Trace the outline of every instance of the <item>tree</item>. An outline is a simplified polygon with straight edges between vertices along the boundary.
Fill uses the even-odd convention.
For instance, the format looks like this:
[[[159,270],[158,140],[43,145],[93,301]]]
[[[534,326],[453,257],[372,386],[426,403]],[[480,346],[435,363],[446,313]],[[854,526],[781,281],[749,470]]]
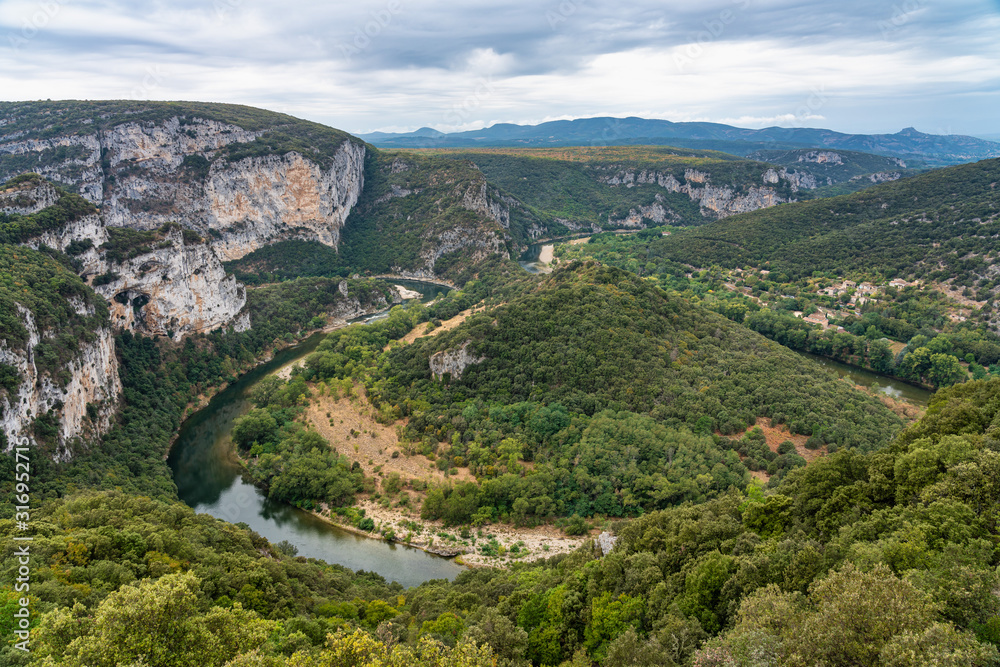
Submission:
[[[151,667],[219,667],[237,655],[261,647],[277,626],[274,622],[261,620],[256,613],[244,610],[238,603],[231,609],[212,608],[207,614],[200,610],[200,582],[192,573],[166,575],[155,581],[145,580],[134,586],[124,586],[107,597],[98,607],[92,621],[78,622],[81,610],[56,609],[42,617],[38,636],[39,656],[54,659],[61,667],[117,667],[121,665],[142,664]]]
[[[874,340],[869,343],[868,352],[869,366],[875,371],[881,373],[890,373],[893,368],[893,356],[892,349],[888,341],[883,338],[878,340]]]
[[[233,441],[243,449],[249,449],[253,443],[266,444],[273,443],[275,439],[278,425],[271,413],[262,408],[254,408],[245,415],[235,420],[232,432]]]
[[[508,618],[492,607],[484,607],[473,620],[473,624],[468,628],[463,638],[479,645],[488,645],[492,647],[498,660],[498,667],[522,667],[528,664],[525,658],[528,642],[528,635],[522,628],[518,627]]]
[[[937,353],[930,356],[930,368],[926,373],[932,384],[938,387],[949,386],[964,381],[968,376],[965,370],[961,365],[958,359],[954,355],[943,353]]]

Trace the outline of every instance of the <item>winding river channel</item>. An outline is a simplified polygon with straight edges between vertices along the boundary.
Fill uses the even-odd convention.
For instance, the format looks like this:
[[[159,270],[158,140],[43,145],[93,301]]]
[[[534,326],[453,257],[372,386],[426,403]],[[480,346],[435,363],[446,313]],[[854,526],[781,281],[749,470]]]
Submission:
[[[269,499],[264,492],[243,479],[243,470],[234,455],[231,432],[234,420],[250,409],[248,391],[262,378],[302,359],[315,350],[326,334],[317,333],[295,346],[281,351],[269,362],[258,367],[212,398],[209,404],[184,422],[168,458],[180,499],[197,511],[234,523],[244,523],[273,543],[286,540],[297,547],[298,555],[320,559],[356,570],[374,571],[391,581],[397,581],[407,588],[431,579],[453,579],[463,568],[455,562],[412,548],[364,537],[339,528],[295,507]],[[427,302],[446,292],[447,288],[415,281],[391,281],[422,294],[422,301]],[[354,321],[369,321],[386,315],[381,313]]]
[[[232,422],[251,408],[248,399],[250,389],[264,377],[301,360],[316,349],[326,334],[317,333],[295,346],[285,349],[212,398],[208,405],[184,422],[168,458],[180,499],[196,510],[233,523],[244,523],[274,543],[286,540],[298,548],[298,555],[320,559],[356,570],[372,571],[408,587],[433,579],[453,579],[463,568],[455,562],[416,549],[369,538],[344,530],[295,507],[269,499],[264,492],[243,478],[243,469],[235,457],[231,438]],[[927,405],[931,392],[899,381],[807,353],[801,353],[861,385],[872,386],[895,398],[923,406]],[[447,288],[424,282],[398,280],[393,282],[420,293],[422,302],[431,301],[446,292]],[[534,245],[521,259],[521,265],[531,272],[539,272],[539,254],[547,243]],[[371,321],[386,316],[384,312],[354,320]]]

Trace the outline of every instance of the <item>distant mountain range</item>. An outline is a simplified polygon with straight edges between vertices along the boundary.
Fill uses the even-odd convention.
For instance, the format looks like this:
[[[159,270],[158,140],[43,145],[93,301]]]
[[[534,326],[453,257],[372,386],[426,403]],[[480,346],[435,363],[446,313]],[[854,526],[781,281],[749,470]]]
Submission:
[[[654,119],[599,117],[549,122],[535,125],[498,124],[485,129],[446,134],[427,127],[408,133],[374,133],[358,135],[366,141],[382,148],[455,148],[497,146],[665,145],[714,150],[745,156],[759,150],[818,148],[849,150],[905,158],[916,158],[932,166],[958,164],[1000,156],[1000,143],[963,135],[934,135],[907,128],[895,134],[847,134],[825,129],[772,127],[756,130],[704,122],[675,122]]]

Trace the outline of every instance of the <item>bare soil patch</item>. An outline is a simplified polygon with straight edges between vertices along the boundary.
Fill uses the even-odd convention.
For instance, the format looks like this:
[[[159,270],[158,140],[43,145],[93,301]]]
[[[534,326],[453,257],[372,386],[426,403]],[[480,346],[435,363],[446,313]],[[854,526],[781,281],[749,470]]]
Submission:
[[[398,472],[403,479],[420,479],[440,483],[447,479],[431,460],[419,454],[408,456],[401,450],[395,425],[380,424],[375,419],[374,409],[368,401],[363,386],[355,385],[352,398],[343,396],[334,401],[329,394],[323,395],[314,387],[314,396],[306,411],[307,423],[327,440],[336,451],[359,463],[366,475],[379,479],[391,472]],[[459,469],[457,475],[452,475],[450,479],[463,481],[474,478],[466,469]],[[398,452],[397,458],[392,458],[393,452]]]
[[[361,533],[378,539],[383,530],[390,531],[396,541],[433,552],[460,553],[463,563],[472,566],[506,567],[515,562],[529,561],[575,550],[588,540],[589,536],[569,537],[552,526],[525,528],[499,524],[469,529],[464,539],[460,528],[445,528],[440,521],[421,520],[418,512],[423,495],[406,486],[407,480],[415,479],[437,484],[449,481],[475,481],[466,468],[446,478],[431,460],[421,455],[407,456],[400,447],[396,426],[379,424],[362,386],[355,385],[352,396],[333,400],[328,393],[321,396],[317,387],[313,387],[314,396],[305,413],[307,424],[327,440],[336,451],[359,463],[366,475],[380,481],[394,471],[401,476],[409,501],[406,506],[399,506],[398,498],[364,496],[355,505],[376,523],[376,533]],[[338,516],[327,511],[320,515],[331,522],[343,525]],[[495,554],[482,553],[482,546],[494,542],[502,548],[491,549]]]
[[[411,331],[399,340],[404,346],[414,342],[418,339],[436,335],[456,328],[462,324],[470,315],[485,309],[484,307],[474,307],[463,311],[451,318],[442,322],[441,326],[430,328],[430,323],[423,323],[418,325]]]
[[[785,425],[773,425],[770,418],[758,418],[757,423],[749,428],[743,435],[758,427],[763,431],[768,448],[773,452],[777,453],[779,446],[786,441],[790,441],[795,445],[797,453],[810,463],[826,453],[825,446],[816,450],[806,449],[805,444],[809,437],[802,435],[792,434]]]

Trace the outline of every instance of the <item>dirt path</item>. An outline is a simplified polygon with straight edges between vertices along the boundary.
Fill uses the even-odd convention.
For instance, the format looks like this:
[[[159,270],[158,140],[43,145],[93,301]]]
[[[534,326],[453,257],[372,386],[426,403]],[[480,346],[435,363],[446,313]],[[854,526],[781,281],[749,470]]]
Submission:
[[[472,314],[484,311],[485,307],[481,306],[477,306],[470,309],[464,310],[457,315],[447,320],[443,321],[441,325],[437,327],[433,327],[428,323],[423,323],[418,325],[411,331],[398,341],[404,345],[407,345],[422,337],[434,336],[458,327]]]

